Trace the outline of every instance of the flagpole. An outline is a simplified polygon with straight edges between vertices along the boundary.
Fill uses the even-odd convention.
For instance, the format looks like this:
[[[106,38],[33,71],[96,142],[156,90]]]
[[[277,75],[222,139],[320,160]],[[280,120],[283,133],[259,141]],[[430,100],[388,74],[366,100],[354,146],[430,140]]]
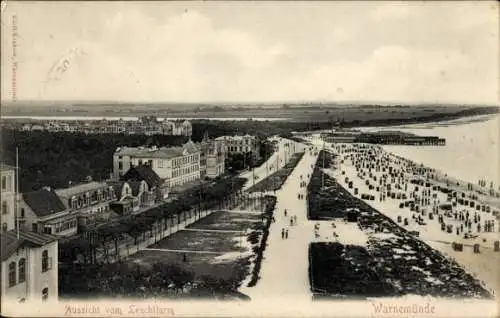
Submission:
[[[16,183],[15,202],[15,207],[16,225],[17,239],[21,238],[20,237],[20,232],[19,234],[20,229],[19,222],[19,162],[18,147],[16,147],[16,174],[15,179]]]

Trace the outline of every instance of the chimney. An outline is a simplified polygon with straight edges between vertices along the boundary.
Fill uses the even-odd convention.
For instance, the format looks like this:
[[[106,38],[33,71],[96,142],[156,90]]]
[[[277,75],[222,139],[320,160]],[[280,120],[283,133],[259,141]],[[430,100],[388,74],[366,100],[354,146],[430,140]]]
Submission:
[[[42,188],[46,191],[50,191],[49,192],[51,191],[51,187],[49,186],[45,186]]]

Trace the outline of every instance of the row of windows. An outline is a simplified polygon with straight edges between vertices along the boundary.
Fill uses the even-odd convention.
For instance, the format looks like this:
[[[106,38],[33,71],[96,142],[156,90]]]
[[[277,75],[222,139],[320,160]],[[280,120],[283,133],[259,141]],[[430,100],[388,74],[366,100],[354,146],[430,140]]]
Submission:
[[[233,151],[235,152],[239,152],[237,151],[241,152],[245,151],[248,152],[252,151],[251,147],[236,147],[230,146],[229,148],[228,146],[228,151],[233,152]]]
[[[75,228],[77,225],[77,221],[75,220],[72,221],[62,222],[56,224],[54,228],[54,225],[49,226],[45,226],[43,232],[48,234],[52,234],[52,231],[55,227],[55,233],[58,233],[63,232],[69,229]]]
[[[9,287],[11,287],[17,284],[17,283],[21,283],[25,282],[26,278],[26,260],[25,258],[21,258],[16,267],[16,262],[12,261],[9,265]],[[16,269],[17,267],[17,271],[16,273]],[[17,275],[18,272],[18,277]]]
[[[82,196],[76,197],[72,197],[70,200],[70,205],[72,209],[77,209],[90,204],[91,203],[98,201],[109,200],[113,198],[114,193],[112,188],[110,188],[103,191],[99,190],[93,192],[92,194],[86,193]]]
[[[174,178],[187,174],[200,170],[198,165],[194,165],[186,168],[178,169],[173,171],[172,176]]]
[[[199,160],[199,156],[197,153],[196,155],[192,155],[183,157],[184,158],[173,159],[173,168],[176,168],[182,165],[192,162],[198,161]]]
[[[26,282],[26,258],[21,258],[16,266],[16,261],[9,262],[9,287],[15,286],[16,284]],[[48,257],[48,251],[44,250],[42,253],[42,272],[45,272],[51,269],[52,264],[51,263],[52,260]]]

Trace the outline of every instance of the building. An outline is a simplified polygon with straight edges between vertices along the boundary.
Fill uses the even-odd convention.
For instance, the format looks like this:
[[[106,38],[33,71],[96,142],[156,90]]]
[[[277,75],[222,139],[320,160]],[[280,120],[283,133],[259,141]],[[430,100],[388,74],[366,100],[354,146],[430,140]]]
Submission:
[[[16,197],[15,180],[15,169],[17,168],[2,163],[0,167],[1,173],[1,210],[2,230],[11,229],[15,228],[15,201]]]
[[[244,153],[252,153],[252,158],[256,163],[260,158],[259,141],[256,136],[247,135],[241,136],[222,136],[215,139],[215,141],[223,142],[225,149],[225,154]]]
[[[113,174],[115,178],[121,178],[130,168],[142,165],[147,165],[165,182],[167,187],[171,188],[200,179],[200,149],[190,140],[181,147],[159,147],[154,146],[149,148],[145,147],[120,147],[115,151],[113,159]]]
[[[216,140],[210,139],[207,132],[205,132],[203,139],[199,145],[200,151],[200,173],[201,177],[215,178],[225,173],[225,149],[223,140]]]
[[[155,193],[149,189],[149,187],[146,181],[109,181],[108,184],[113,186],[117,200],[111,203],[110,206],[112,210],[121,215],[128,214],[152,207],[155,203]]]
[[[2,255],[2,275],[1,279],[2,313],[4,310],[5,306],[11,305],[28,300],[58,300],[58,244],[57,237],[51,235],[25,231],[19,231],[19,238],[15,229],[1,233]]]
[[[140,198],[136,195],[133,194],[132,187],[127,182],[123,181],[111,181],[107,183],[112,186],[115,192],[117,200],[111,203],[110,207],[112,210],[120,215],[126,215],[140,210]]]
[[[150,166],[146,165],[140,165],[131,168],[122,176],[121,180],[130,182],[133,181],[144,181],[147,183],[149,190],[155,194],[155,201],[158,202],[168,198],[169,192],[169,188],[166,182],[158,176],[154,170]]]
[[[2,179],[1,196],[2,200],[10,209],[2,211],[2,231],[0,239],[1,245],[1,284],[2,312],[13,312],[18,303],[28,300],[58,300],[58,244],[57,237],[48,234],[31,232],[20,228],[16,228],[15,200],[16,196],[15,185],[15,168],[1,163],[1,173]]]
[[[110,203],[117,200],[115,192],[112,186],[104,182],[97,182],[93,181],[61,189],[54,190],[55,192],[70,213],[76,214],[79,226],[91,225],[100,222],[104,222],[108,220],[110,215]]]
[[[22,201],[20,204],[20,221],[23,220],[25,230],[32,231],[38,233],[44,233],[59,236],[71,236],[76,234],[78,228],[77,215],[69,211],[54,191],[47,187],[39,190],[22,194]]]

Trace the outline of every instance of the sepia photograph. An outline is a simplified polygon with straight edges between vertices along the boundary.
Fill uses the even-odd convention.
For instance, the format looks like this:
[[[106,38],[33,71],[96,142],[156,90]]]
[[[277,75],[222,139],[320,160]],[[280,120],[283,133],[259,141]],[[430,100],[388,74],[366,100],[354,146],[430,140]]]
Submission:
[[[500,280],[500,5],[494,1],[19,1],[1,1],[1,85],[0,132],[1,315],[7,317],[370,317],[375,318],[464,317],[499,317]]]

